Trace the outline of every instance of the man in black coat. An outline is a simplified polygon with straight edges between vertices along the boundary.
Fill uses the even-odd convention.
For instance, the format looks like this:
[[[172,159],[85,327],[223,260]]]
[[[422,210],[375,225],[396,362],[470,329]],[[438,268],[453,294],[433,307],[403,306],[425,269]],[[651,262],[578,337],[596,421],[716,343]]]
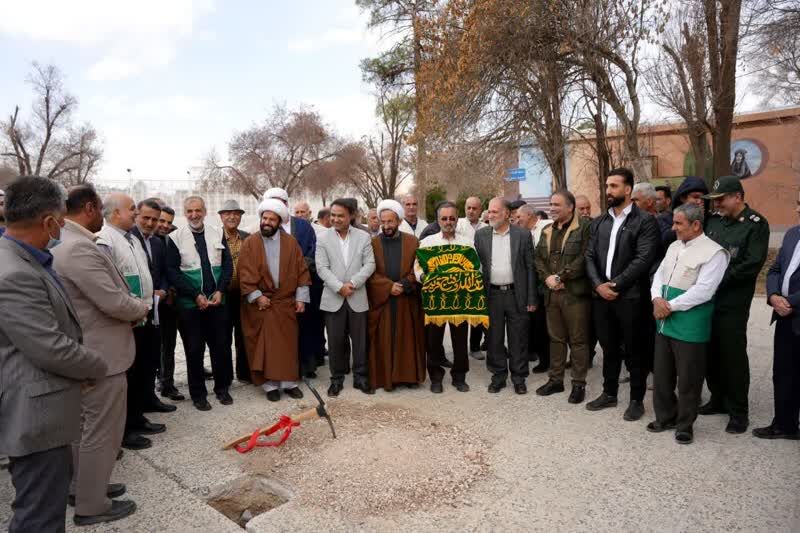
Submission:
[[[593,312],[597,332],[603,351],[603,393],[595,400],[587,404],[587,409],[595,411],[616,406],[622,358],[620,347],[624,345],[628,354],[628,365],[631,376],[630,402],[623,419],[631,421],[640,419],[644,413],[643,401],[649,369],[646,361],[643,334],[648,332],[645,303],[649,298],[649,273],[657,255],[660,236],[656,220],[638,209],[631,198],[634,181],[633,173],[627,167],[611,170],[606,181],[608,212],[593,220],[591,235],[586,255],[586,271],[594,289]]]

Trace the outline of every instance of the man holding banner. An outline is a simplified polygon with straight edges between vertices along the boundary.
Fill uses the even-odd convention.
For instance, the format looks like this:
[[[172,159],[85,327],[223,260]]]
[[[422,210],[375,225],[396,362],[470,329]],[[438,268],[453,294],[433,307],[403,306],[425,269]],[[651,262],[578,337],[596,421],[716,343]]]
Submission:
[[[453,202],[445,202],[438,208],[438,221],[441,231],[422,240],[417,251],[417,260],[415,264],[415,275],[423,283],[422,302],[425,313],[427,356],[427,366],[433,394],[443,392],[442,382],[445,372],[444,367],[445,355],[443,343],[445,325],[449,324],[454,357],[451,375],[454,387],[461,392],[470,391],[465,377],[469,369],[467,338],[469,325],[483,325],[488,327],[488,316],[479,259],[470,239],[455,233],[459,211]]]

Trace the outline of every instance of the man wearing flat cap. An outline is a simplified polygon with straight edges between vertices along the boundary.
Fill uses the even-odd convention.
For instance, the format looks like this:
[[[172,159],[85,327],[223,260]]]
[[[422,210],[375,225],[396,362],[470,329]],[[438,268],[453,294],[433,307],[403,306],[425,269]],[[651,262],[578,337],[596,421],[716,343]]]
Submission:
[[[751,209],[744,201],[745,192],[739,179],[735,176],[724,176],[715,181],[712,191],[703,198],[712,200],[714,212],[706,226],[706,234],[718,244],[727,250],[730,256],[729,265],[716,293],[706,379],[711,395],[711,400],[699,409],[700,415],[728,414],[730,418],[725,431],[732,434],[745,433],[749,424],[748,396],[750,377],[747,350],[747,324],[756,282],[767,255],[770,232],[767,220],[759,213]]]
[[[297,384],[300,378],[300,364],[298,352],[298,314],[303,313],[310,300],[309,288],[311,284],[310,274],[298,242],[281,229],[281,225],[290,218],[287,206],[277,199],[266,199],[259,205],[260,233],[251,235],[244,241],[239,258],[239,282],[241,293],[244,297],[241,310],[242,323],[249,360],[252,382],[265,390],[268,401],[279,401],[282,389],[292,398],[298,399],[304,397]]]
[[[242,244],[249,234],[239,228],[244,212],[236,200],[227,200],[218,212],[224,231],[224,236],[231,256],[233,267],[232,276],[228,288],[225,304],[228,321],[226,328],[226,347],[230,351],[235,343],[236,359],[230,354],[228,359],[235,360],[235,375],[238,380],[250,382],[250,374],[241,326],[240,307],[241,293],[239,289],[238,262]]]
[[[399,231],[399,226],[404,218],[404,211],[399,202],[389,199],[380,202],[376,210],[381,228],[379,235],[372,238],[372,244],[375,260],[375,270],[366,283],[369,304],[368,321],[369,356],[369,380],[371,388],[382,388],[389,391],[399,384],[415,389],[424,381],[426,372],[424,322],[420,298],[420,285],[415,281],[414,264],[419,241],[412,235]]]

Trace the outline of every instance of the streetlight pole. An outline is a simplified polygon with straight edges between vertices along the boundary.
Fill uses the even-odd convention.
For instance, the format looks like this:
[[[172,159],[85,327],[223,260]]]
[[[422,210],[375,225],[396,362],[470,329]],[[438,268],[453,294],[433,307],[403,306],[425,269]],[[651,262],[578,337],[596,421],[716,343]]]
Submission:
[[[128,174],[129,184],[129,195],[133,196],[133,183],[132,170],[131,168],[127,168],[126,170]]]

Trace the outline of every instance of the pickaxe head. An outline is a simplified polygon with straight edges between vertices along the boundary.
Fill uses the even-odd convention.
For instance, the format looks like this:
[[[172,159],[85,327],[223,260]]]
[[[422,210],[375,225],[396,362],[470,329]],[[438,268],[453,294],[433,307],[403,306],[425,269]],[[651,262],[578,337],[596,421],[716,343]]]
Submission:
[[[305,377],[303,380],[308,388],[317,400],[318,404],[316,408],[317,413],[320,418],[324,418],[328,423],[334,439],[336,438],[335,430],[330,416],[325,407],[325,403],[321,396],[318,392]]]

